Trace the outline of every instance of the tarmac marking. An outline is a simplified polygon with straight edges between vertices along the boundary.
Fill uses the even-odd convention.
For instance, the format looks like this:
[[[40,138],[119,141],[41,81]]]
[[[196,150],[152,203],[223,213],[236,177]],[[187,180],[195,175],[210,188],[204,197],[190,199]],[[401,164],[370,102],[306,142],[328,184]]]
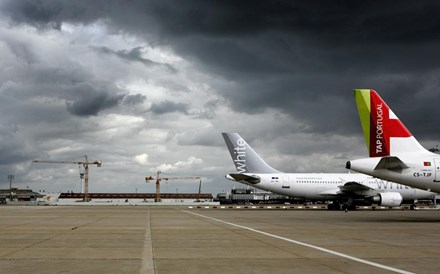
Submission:
[[[192,212],[186,210],[182,210],[182,211],[201,217],[219,222],[247,230],[267,236],[282,240],[296,244],[304,246],[318,250],[335,255],[341,257],[351,260],[369,265],[383,269],[398,273],[409,274],[415,274],[411,272],[391,267],[377,263],[366,260],[345,254],[317,246],[294,240],[276,235],[261,231],[248,227],[229,222],[214,218]]]
[[[142,260],[140,272],[141,274],[148,273],[156,273],[155,268],[153,256],[152,240],[151,235],[151,216],[149,207],[148,209],[146,219],[145,233],[144,238],[144,242],[142,254]]]

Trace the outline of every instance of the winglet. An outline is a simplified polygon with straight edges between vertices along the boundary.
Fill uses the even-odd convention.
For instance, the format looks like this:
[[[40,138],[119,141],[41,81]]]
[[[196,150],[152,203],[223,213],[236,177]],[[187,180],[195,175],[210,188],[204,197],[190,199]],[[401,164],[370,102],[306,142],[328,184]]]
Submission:
[[[378,95],[376,91],[368,89],[355,89],[354,92],[360,119],[367,147],[370,157],[381,157],[393,155],[401,153],[426,151],[412,135],[402,122],[398,118],[389,107],[382,98]]]

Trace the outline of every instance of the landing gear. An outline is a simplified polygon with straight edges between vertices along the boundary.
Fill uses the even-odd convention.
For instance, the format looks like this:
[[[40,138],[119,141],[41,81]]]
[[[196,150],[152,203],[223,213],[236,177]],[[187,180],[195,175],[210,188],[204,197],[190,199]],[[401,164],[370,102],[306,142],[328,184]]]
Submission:
[[[334,202],[330,204],[328,204],[328,210],[340,210],[341,208],[339,203],[335,202]]]
[[[355,210],[357,209],[355,204],[350,203],[348,204],[344,204],[342,207],[342,209],[346,211],[347,212],[349,210]]]
[[[342,204],[342,206],[337,202],[333,202],[333,203],[327,205],[328,210],[341,210],[341,209],[346,211],[351,210],[356,210],[356,205],[352,203],[346,203]]]

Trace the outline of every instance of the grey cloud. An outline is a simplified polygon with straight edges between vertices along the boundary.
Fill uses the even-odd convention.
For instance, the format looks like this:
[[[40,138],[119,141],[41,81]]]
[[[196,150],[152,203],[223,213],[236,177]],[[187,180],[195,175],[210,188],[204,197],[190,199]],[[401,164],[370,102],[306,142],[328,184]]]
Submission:
[[[180,112],[186,114],[187,114],[188,110],[188,105],[183,103],[177,103],[170,101],[167,100],[162,102],[153,104],[151,107],[150,111],[155,114],[163,114],[175,112]]]
[[[12,39],[4,39],[5,42],[18,59],[23,61],[23,62],[28,64],[35,63],[36,59],[35,54],[30,50],[29,45],[22,43]]]
[[[217,99],[213,100],[211,100],[207,102],[204,104],[204,108],[197,113],[193,114],[195,115],[195,117],[203,119],[211,119],[215,118],[216,114],[216,111],[218,107],[221,102],[221,100]]]
[[[217,138],[220,134],[221,133],[212,128],[208,128],[208,129],[199,130],[195,130],[191,132],[179,134],[176,138],[177,138],[177,143],[178,145],[189,146],[210,146],[223,145],[221,138]]]
[[[340,1],[336,3],[325,1],[208,1],[152,1],[132,2],[126,6],[124,1],[106,1],[98,3],[86,1],[59,1],[55,2],[37,1],[3,1],[2,10],[13,22],[26,23],[39,27],[59,26],[64,22],[87,24],[103,18],[112,29],[146,37],[154,44],[169,46],[179,54],[197,62],[200,69],[237,83],[233,89],[219,91],[237,111],[252,112],[263,110],[270,107],[307,121],[309,130],[319,132],[334,131],[353,134],[357,129],[351,115],[354,114],[351,90],[358,87],[370,87],[385,93],[398,93],[404,98],[425,89],[428,84],[423,75],[433,75],[440,61],[438,50],[440,39],[440,18],[436,15],[440,10],[440,4],[436,1],[399,1],[399,5],[392,1]],[[139,47],[128,50],[115,51],[101,46],[100,51],[128,61],[151,65],[155,63],[141,56]],[[321,115],[322,104],[333,115]],[[416,101],[420,106],[413,113],[421,110],[423,101]],[[154,105],[153,110],[161,107]]]
[[[0,165],[13,164],[19,163],[24,161],[29,160],[36,155],[36,153],[27,139],[24,132],[17,125],[11,124],[0,124]]]
[[[137,95],[126,95],[123,100],[123,104],[131,106],[144,103],[146,99],[146,96],[139,94],[135,94]]]
[[[37,63],[20,70],[14,72],[14,82],[8,82],[0,88],[5,94],[9,94],[9,98],[14,98],[19,105],[20,99],[25,101],[34,98],[45,98],[49,102],[55,99],[65,101],[67,111],[72,114],[82,116],[97,115],[100,111],[117,106],[125,96],[117,87],[112,84],[107,84],[102,81],[95,79],[80,66],[68,66],[65,68],[56,67],[45,64],[41,64]],[[37,105],[32,105],[31,108],[36,110]],[[12,79],[4,79],[9,81]]]
[[[74,101],[66,101],[67,110],[71,113],[75,115],[82,116],[86,116],[97,115],[100,111],[117,106],[123,99],[125,95],[114,95],[103,93],[98,93],[96,94],[90,94],[79,98]]]
[[[21,24],[28,24],[40,28],[52,28],[60,31],[62,23],[67,21],[74,22],[90,23],[96,20],[102,16],[103,12],[111,1],[107,1],[107,5],[104,3],[90,2],[87,9],[87,1],[79,2],[62,0],[57,1],[24,0],[26,1],[3,1],[0,5],[1,9],[6,16],[10,17],[13,22]]]
[[[207,84],[219,101],[211,100],[199,112],[191,105],[176,101],[166,101],[151,105],[152,114],[182,113],[191,118],[214,119],[221,104],[228,109],[249,114],[282,113],[276,132],[266,132],[265,128],[274,125],[252,123],[253,127],[242,128],[250,139],[277,142],[279,150],[295,153],[305,153],[314,147],[330,155],[339,150],[345,150],[348,154],[360,148],[350,148],[339,136],[347,137],[349,145],[363,138],[352,93],[353,88],[375,88],[419,139],[438,140],[436,129],[440,128],[440,120],[433,118],[439,116],[439,103],[440,22],[438,1],[330,1],[212,1],[194,0],[180,1],[164,0],[134,1],[23,1],[5,0],[0,3],[1,18],[7,18],[13,28],[17,24],[34,26],[43,33],[50,28],[60,30],[59,34],[68,35],[62,24],[85,25],[97,22],[114,35],[126,35],[140,42],[123,50],[117,45],[95,43],[95,53],[100,52],[103,59],[113,56],[129,64],[142,64],[141,68],[159,68],[160,73],[173,72],[174,67],[145,58],[139,45],[164,47],[183,60],[195,74],[179,71],[174,82],[160,75],[150,82],[160,86],[169,95],[184,92],[191,95],[193,85]],[[9,40],[8,46],[24,67],[3,68],[0,77],[1,114],[4,119],[32,122],[35,117],[45,120],[53,113],[63,113],[53,122],[97,115],[104,111],[141,112],[147,97],[140,94],[127,95],[126,91],[112,84],[113,79],[106,79],[111,73],[96,73],[71,59],[58,66],[39,61],[45,59],[33,50],[30,44]],[[207,146],[220,146],[214,141],[209,141],[216,136],[202,131],[196,135],[178,135],[177,142],[182,145],[203,144]],[[295,132],[301,133],[295,143],[298,147],[293,149],[289,139],[282,143],[277,136],[293,136]],[[30,112],[7,114],[14,105]],[[301,146],[309,135],[325,137],[313,139]],[[38,98],[38,102],[26,103],[27,98]],[[137,83],[141,83],[151,76],[146,75]],[[56,100],[56,103],[44,103],[43,100]],[[197,79],[185,78],[189,74]],[[89,49],[93,45],[87,44],[84,48]]]
[[[172,66],[169,64],[163,63],[159,63],[142,57],[142,54],[141,49],[144,47],[137,47],[130,50],[129,51],[125,50],[119,50],[115,51],[110,49],[107,47],[94,47],[95,50],[99,52],[104,54],[108,54],[116,56],[124,60],[131,62],[139,62],[147,66],[148,67],[161,67],[166,69],[170,72],[173,73],[177,73],[177,69],[176,69]]]

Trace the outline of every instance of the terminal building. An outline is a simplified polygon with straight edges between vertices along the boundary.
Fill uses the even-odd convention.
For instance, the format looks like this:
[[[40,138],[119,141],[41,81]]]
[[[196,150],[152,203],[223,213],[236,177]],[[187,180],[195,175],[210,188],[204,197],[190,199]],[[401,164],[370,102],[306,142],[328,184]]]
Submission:
[[[9,189],[0,189],[0,203],[6,203],[7,201],[28,202],[36,201],[40,198],[44,198],[44,194],[41,194],[37,192],[35,192],[30,189],[25,189],[11,188]]]
[[[146,203],[169,204],[177,204],[200,203],[212,203],[214,199],[212,194],[200,193],[160,193],[160,202],[155,202],[156,197],[156,193],[88,193],[88,198],[93,203],[116,203],[121,204],[126,203],[131,204]],[[84,193],[61,193],[58,198],[58,204],[60,205],[68,203],[80,202],[84,200]]]
[[[216,200],[217,200],[222,204],[260,204],[265,203],[265,204],[288,203],[292,203],[305,202],[302,200],[297,200],[290,197],[272,193],[273,192],[265,192],[259,191],[254,188],[233,188],[230,193],[219,193]]]
[[[87,197],[90,205],[97,204],[119,205],[142,204],[173,204],[177,205],[182,204],[189,204],[196,203],[200,204],[205,203],[215,203],[212,194],[200,193],[161,193],[159,202],[154,202],[157,198],[156,193],[88,193]],[[12,188],[10,189],[0,189],[0,203],[5,204],[50,205],[65,205],[84,204],[84,193],[76,193],[72,192],[62,193],[57,193],[35,192],[29,189],[22,189]]]

